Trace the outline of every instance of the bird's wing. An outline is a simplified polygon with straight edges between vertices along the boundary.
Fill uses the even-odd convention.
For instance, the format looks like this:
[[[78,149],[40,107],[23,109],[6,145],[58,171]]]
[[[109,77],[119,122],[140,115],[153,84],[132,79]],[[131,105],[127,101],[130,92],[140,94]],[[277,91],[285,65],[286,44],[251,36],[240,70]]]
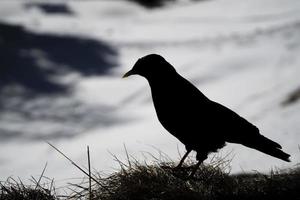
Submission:
[[[242,143],[248,140],[251,138],[260,136],[259,130],[256,126],[252,124],[242,117],[230,109],[220,104],[213,101],[210,101],[209,106],[207,106],[207,110],[210,110],[210,119],[211,121],[216,123],[214,127],[215,131],[220,131],[223,133],[218,133],[224,136],[225,141],[237,143]]]

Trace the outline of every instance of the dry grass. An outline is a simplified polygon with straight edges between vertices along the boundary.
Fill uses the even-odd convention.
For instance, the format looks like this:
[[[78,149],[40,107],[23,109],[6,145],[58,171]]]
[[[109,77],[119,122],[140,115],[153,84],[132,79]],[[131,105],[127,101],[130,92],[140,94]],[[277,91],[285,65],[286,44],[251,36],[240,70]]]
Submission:
[[[47,165],[46,164],[44,169],[42,173],[39,178],[40,179],[36,179],[32,176],[31,179],[32,184],[30,185],[26,185],[20,180],[16,180],[13,178],[9,178],[5,181],[4,182],[0,182],[0,200],[56,200],[60,199],[56,196],[54,184],[53,179],[51,180],[46,177],[44,177],[44,173]],[[41,183],[42,179],[47,179],[47,183]]]
[[[229,172],[230,159],[226,156],[222,158],[216,157],[211,160],[209,164],[201,165],[193,178],[187,178],[193,167],[194,163],[189,159],[181,169],[174,169],[175,163],[161,155],[157,158],[153,157],[156,162],[149,164],[140,162],[129,156],[126,150],[127,160],[125,164],[114,155],[114,159],[120,164],[120,169],[116,172],[110,175],[102,176],[98,173],[91,173],[89,169],[91,168],[90,163],[87,169],[81,168],[63,153],[56,149],[75,166],[81,170],[87,177],[79,184],[70,184],[67,188],[71,190],[71,194],[63,197],[55,194],[55,190],[53,186],[53,180],[48,184],[40,184],[41,180],[44,176],[44,171],[38,180],[33,179],[34,184],[30,186],[26,186],[19,180],[9,179],[5,182],[0,184],[0,200],[36,200],[40,199],[51,200],[65,199],[114,200],[197,200],[195,199],[212,200],[236,199],[243,200],[269,200],[300,199],[300,167],[297,166],[293,169],[282,171],[272,171],[268,174],[263,174],[259,173],[232,175]]]

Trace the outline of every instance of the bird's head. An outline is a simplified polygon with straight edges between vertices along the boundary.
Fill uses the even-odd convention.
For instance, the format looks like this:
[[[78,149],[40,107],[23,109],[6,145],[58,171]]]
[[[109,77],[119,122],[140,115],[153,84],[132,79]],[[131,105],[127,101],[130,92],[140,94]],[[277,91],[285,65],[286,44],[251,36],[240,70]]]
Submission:
[[[124,74],[123,78],[133,75],[139,75],[145,77],[146,79],[157,78],[165,76],[171,73],[172,73],[176,72],[172,65],[167,62],[162,56],[155,54],[150,54],[141,58],[136,62],[131,70]]]

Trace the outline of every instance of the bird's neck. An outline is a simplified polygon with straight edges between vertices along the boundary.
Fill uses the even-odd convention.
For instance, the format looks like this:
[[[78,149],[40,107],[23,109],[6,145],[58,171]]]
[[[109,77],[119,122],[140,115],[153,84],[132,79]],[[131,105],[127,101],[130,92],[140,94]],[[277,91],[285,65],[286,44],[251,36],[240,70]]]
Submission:
[[[151,77],[147,78],[149,84],[151,88],[152,89],[156,89],[163,90],[164,88],[168,88],[172,87],[172,83],[174,78],[173,76],[158,76],[154,77]]]
[[[148,79],[148,82],[150,86],[153,99],[153,100],[157,98],[164,98],[167,96],[172,96],[176,95],[173,93],[177,93],[176,90],[177,76],[160,76],[155,77]]]

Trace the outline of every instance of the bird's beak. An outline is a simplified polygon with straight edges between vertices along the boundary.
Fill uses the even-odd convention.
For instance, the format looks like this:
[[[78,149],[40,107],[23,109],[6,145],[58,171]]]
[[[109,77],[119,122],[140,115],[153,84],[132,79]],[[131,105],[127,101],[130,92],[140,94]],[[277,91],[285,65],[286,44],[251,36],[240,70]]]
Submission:
[[[133,70],[131,70],[129,71],[122,76],[122,78],[124,78],[129,77],[129,76],[134,74]]]

